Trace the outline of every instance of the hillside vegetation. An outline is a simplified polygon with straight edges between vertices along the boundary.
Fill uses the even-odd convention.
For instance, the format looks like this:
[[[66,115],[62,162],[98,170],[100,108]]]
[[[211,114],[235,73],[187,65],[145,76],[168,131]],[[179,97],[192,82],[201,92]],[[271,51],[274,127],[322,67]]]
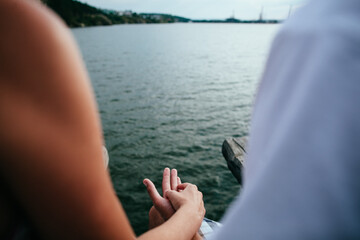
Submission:
[[[190,19],[179,17],[163,14],[144,14],[132,13],[131,11],[121,12],[110,10],[102,10],[81,2],[73,0],[42,0],[42,2],[55,11],[66,23],[70,27],[78,27],[91,26],[104,25],[121,24],[144,23],[162,23],[185,22],[189,22]]]

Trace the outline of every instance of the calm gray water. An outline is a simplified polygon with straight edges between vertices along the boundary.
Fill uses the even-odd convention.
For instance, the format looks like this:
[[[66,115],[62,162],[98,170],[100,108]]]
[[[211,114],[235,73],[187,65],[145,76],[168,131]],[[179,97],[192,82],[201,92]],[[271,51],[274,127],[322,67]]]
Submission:
[[[72,30],[81,49],[98,101],[106,143],[110,157],[110,172],[115,189],[137,234],[146,231],[148,223],[148,211],[152,204],[141,181],[146,177],[152,179],[160,188],[163,167],[177,168],[183,182],[194,182],[203,193],[208,218],[219,220],[230,203],[238,194],[240,187],[228,169],[221,153],[221,145],[225,138],[243,136],[248,134],[253,99],[271,41],[279,25],[233,24],[163,24],[159,25],[121,25],[106,27],[96,27]]]

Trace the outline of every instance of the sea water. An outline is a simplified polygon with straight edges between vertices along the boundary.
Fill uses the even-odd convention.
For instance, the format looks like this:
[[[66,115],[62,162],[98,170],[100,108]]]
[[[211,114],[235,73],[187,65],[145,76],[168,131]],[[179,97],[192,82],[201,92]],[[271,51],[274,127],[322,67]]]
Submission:
[[[151,178],[161,192],[162,171],[164,167],[177,168],[183,182],[195,183],[203,193],[207,217],[216,220],[220,220],[229,204],[239,193],[240,187],[228,169],[221,152],[222,143],[226,138],[246,136],[249,132],[252,106],[257,86],[266,62],[266,57],[273,38],[280,25],[264,24],[202,24],[189,23],[181,24],[117,25],[113,26],[72,29],[81,51],[93,85],[101,117],[104,135],[110,158],[110,173],[114,187],[136,233],[140,234],[148,229],[148,211],[152,204],[142,183],[143,178]]]

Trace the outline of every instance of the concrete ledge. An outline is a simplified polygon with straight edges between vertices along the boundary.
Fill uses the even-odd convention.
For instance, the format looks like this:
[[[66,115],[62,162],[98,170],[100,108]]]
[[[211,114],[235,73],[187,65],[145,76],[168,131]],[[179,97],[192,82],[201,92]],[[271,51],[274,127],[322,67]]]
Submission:
[[[229,138],[224,141],[222,147],[222,153],[227,163],[229,169],[240,184],[242,183],[242,172],[244,164],[244,161],[246,154],[247,137],[243,137],[239,138]]]

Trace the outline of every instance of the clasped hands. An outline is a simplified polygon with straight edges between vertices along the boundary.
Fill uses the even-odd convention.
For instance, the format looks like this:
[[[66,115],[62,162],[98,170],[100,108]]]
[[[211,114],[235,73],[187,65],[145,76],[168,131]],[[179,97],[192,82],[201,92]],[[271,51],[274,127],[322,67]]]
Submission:
[[[175,169],[170,170],[169,168],[165,168],[163,173],[162,188],[163,196],[160,195],[152,181],[148,179],[144,179],[143,182],[146,187],[153,204],[149,212],[149,228],[151,229],[156,227],[160,225],[170,218],[179,208],[187,208],[193,213],[199,215],[201,220],[205,214],[205,211],[202,193],[199,191],[195,185],[188,183],[181,183],[181,179],[177,176],[177,170]]]

